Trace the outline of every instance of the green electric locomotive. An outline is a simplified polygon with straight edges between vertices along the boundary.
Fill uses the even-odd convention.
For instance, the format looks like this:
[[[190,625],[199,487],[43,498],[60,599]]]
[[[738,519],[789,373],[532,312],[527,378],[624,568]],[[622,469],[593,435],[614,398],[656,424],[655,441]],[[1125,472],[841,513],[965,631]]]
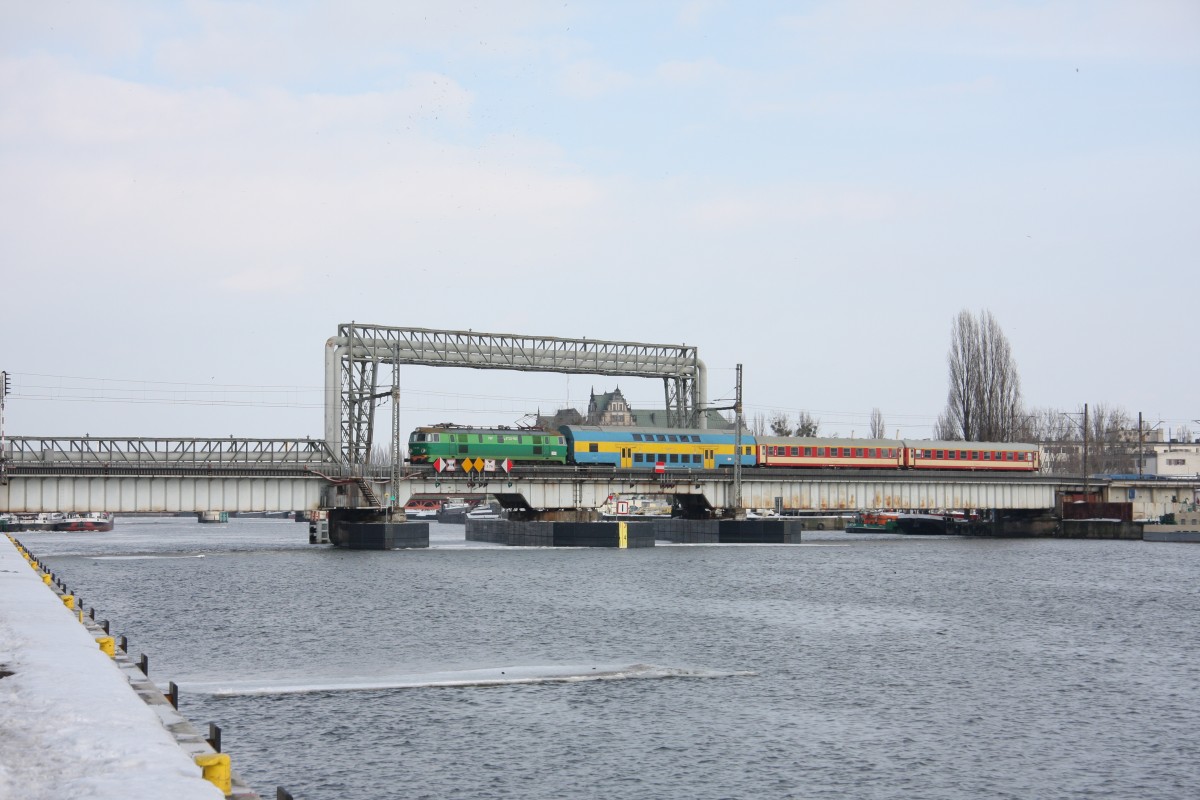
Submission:
[[[494,428],[478,428],[450,425],[417,428],[410,436],[408,448],[410,462],[414,464],[432,463],[440,459],[493,459],[497,461],[510,460],[515,464],[565,464],[567,460],[567,445],[564,437],[558,433],[540,429]]]

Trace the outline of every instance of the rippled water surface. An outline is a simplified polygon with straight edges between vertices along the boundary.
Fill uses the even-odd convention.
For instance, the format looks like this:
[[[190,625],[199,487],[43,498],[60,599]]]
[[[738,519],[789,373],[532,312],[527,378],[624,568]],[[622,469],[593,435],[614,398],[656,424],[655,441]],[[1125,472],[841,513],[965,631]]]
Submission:
[[[429,551],[354,552],[307,544],[307,527],[293,522],[236,519],[219,526],[172,518],[120,518],[112,534],[22,533],[21,540],[130,641],[131,652],[149,654],[152,678],[182,685],[181,709],[199,728],[216,721],[237,769],[266,799],[282,784],[300,800],[398,798],[1159,798],[1200,797],[1198,658],[1200,654],[1200,546],[1150,543],[847,536],[830,533],[801,546],[661,546],[639,550],[512,549],[464,543],[462,527],[432,525]]]

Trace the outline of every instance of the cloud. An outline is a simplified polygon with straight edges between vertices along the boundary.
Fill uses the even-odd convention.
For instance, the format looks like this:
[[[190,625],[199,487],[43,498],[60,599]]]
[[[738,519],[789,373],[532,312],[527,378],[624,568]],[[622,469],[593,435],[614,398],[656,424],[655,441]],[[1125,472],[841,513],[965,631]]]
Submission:
[[[219,286],[234,293],[259,294],[297,294],[303,291],[308,283],[308,277],[303,269],[292,270],[284,269],[253,269],[225,276],[219,280]]]
[[[87,265],[103,253],[108,280],[135,275],[149,286],[192,280],[199,271],[214,277],[209,286],[236,293],[294,291],[313,277],[353,268],[366,280],[407,261],[434,264],[453,258],[475,271],[522,258],[544,262],[543,252],[568,236],[576,218],[603,200],[597,183],[564,164],[559,150],[518,137],[455,145],[452,131],[469,122],[473,95],[439,73],[412,73],[402,89],[345,95],[299,94],[279,90],[167,89],[82,73],[49,58],[0,62],[0,90],[9,101],[0,112],[0,177],[8,188],[0,203],[0,225],[9,258],[18,266],[41,263],[91,276]],[[484,260],[488,243],[506,242],[510,246]]]
[[[701,229],[725,231],[775,229],[786,226],[807,225],[831,221],[866,224],[892,218],[912,201],[900,194],[868,189],[856,189],[844,186],[777,185],[750,191],[731,191],[702,197],[689,205],[684,212],[689,224]]]
[[[1130,4],[1121,0],[1099,0],[1082,4],[1068,0],[1032,3],[958,2],[954,0],[924,0],[900,4],[883,0],[847,0],[814,6],[810,12],[785,15],[779,23],[794,32],[806,51],[845,61],[913,53],[1024,59],[1135,59],[1154,62],[1171,61],[1196,62],[1200,57],[1194,41],[1200,24],[1200,8],[1188,0]]]
[[[726,80],[733,76],[733,71],[711,58],[690,61],[669,61],[661,64],[654,70],[654,77],[664,84],[674,86],[696,86],[711,89],[716,82]]]
[[[607,94],[617,92],[634,84],[634,77],[628,73],[610,67],[597,61],[577,61],[563,68],[559,81],[559,87],[564,94],[575,99],[591,99]]]

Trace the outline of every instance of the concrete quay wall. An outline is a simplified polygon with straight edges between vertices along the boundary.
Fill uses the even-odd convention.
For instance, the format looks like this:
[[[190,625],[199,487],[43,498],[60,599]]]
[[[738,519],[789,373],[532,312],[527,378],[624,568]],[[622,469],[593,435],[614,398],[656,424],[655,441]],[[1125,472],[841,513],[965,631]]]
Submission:
[[[232,770],[228,754],[219,754],[175,708],[140,668],[82,607],[82,601],[11,536],[0,536],[0,729],[6,733],[0,739],[0,797],[54,797],[117,800],[170,798],[174,800],[219,800],[224,797],[260,800]]]

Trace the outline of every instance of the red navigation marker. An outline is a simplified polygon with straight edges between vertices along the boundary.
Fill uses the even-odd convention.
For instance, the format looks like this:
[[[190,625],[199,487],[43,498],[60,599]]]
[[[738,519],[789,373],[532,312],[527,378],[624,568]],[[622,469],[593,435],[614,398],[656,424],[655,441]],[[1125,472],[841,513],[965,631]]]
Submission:
[[[665,469],[666,467],[665,462],[657,461],[654,468],[655,473],[665,473]]]
[[[513,462],[509,459],[505,459],[502,463],[502,467],[506,473],[511,473]]]
[[[445,469],[445,463],[442,458],[438,458],[434,463],[434,468],[436,472],[440,473]]]

